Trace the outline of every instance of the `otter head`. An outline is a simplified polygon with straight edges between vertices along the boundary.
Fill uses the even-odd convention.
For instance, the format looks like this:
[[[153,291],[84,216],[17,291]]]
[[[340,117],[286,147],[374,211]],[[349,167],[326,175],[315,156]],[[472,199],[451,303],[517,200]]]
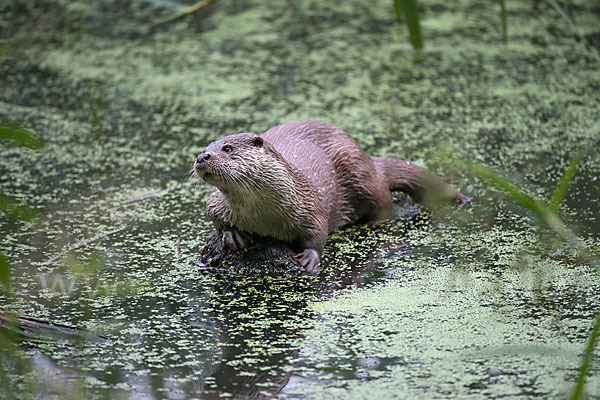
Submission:
[[[255,182],[264,170],[264,160],[270,157],[268,146],[261,137],[252,133],[242,133],[231,135],[210,144],[203,153],[198,156],[194,163],[194,170],[199,178],[225,192],[237,192],[241,189],[250,190],[257,187]]]

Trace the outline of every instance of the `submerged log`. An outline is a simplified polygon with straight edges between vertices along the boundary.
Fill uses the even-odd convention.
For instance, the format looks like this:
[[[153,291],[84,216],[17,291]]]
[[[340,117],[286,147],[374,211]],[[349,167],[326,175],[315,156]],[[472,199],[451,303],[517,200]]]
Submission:
[[[49,320],[2,310],[0,310],[0,335],[18,340],[25,339],[30,342],[41,342],[47,340],[63,340],[67,339],[76,341],[81,340],[98,342],[108,340],[101,336],[96,335],[82,328],[67,325],[53,322]]]
[[[220,271],[226,272],[231,271],[252,273],[253,272],[259,272],[268,274],[293,273],[303,273],[303,270],[295,257],[296,253],[284,243],[271,238],[252,236],[249,247],[242,252],[226,251],[223,250],[222,241],[222,235],[215,231],[201,251],[201,260],[213,273]]]
[[[428,215],[423,208],[403,193],[393,193],[395,217],[387,221],[394,223],[360,224],[342,229],[343,241],[354,241],[355,247],[344,246],[344,252],[328,251],[322,260],[320,269],[329,268],[331,263],[340,264],[340,259],[351,258],[351,264],[362,264],[363,273],[370,268],[369,264],[373,262],[375,258],[390,251],[395,252],[395,246],[406,242],[405,232],[414,224],[422,225],[428,219]],[[286,243],[271,238],[253,235],[250,244],[246,250],[239,252],[223,250],[221,234],[215,231],[201,251],[200,260],[212,274],[232,272],[241,273],[273,275],[286,273],[291,274],[306,274],[295,257],[297,253]],[[362,236],[370,231],[381,234],[377,240],[371,239],[365,242]],[[341,240],[330,237],[327,244],[330,249],[337,248],[335,244]],[[393,235],[397,239],[389,244],[389,235]],[[337,272],[329,271],[330,275]]]

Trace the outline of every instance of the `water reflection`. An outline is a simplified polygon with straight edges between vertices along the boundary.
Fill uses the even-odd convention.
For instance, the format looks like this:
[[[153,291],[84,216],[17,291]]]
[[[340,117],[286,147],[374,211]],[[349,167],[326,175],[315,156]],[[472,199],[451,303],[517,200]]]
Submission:
[[[219,359],[214,363],[214,371],[206,381],[206,389],[201,398],[226,398],[228,393],[236,398],[251,399],[271,398],[287,385],[293,371],[293,362],[300,349],[304,330],[310,327],[313,316],[307,305],[314,294],[314,288],[305,276],[245,276],[232,276],[215,284],[211,303],[211,315],[216,341],[221,351]]]
[[[151,287],[142,287],[141,292],[125,296],[90,300],[89,326],[99,328],[111,341],[99,344],[88,343],[76,344],[57,341],[48,341],[35,345],[33,356],[28,358],[32,373],[53,379],[37,380],[43,388],[41,398],[47,398],[48,393],[68,394],[77,398],[83,389],[86,398],[127,398],[133,394],[135,398],[162,399],[194,398],[211,399],[229,398],[250,399],[272,398],[287,385],[294,374],[294,363],[303,345],[304,332],[312,326],[315,314],[309,305],[349,286],[358,287],[386,277],[387,272],[380,260],[401,257],[409,250],[403,237],[407,229],[424,222],[418,218],[420,209],[405,207],[404,224],[397,220],[372,226],[352,227],[333,237],[323,260],[323,272],[316,278],[297,273],[276,271],[269,274],[252,266],[240,269],[208,269],[191,258],[173,266],[166,265],[155,276]],[[66,313],[74,303],[79,303],[82,293],[71,293],[60,308]],[[9,368],[15,379],[19,372]],[[77,383],[82,377],[85,383],[81,386]]]

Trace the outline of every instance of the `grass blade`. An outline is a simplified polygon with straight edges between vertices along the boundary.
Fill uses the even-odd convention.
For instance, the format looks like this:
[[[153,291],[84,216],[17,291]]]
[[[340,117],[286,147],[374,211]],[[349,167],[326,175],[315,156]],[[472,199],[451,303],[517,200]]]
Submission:
[[[585,381],[592,359],[594,348],[600,334],[600,310],[596,316],[595,322],[587,344],[586,349],[584,353],[582,362],[579,373],[575,390],[572,397],[573,400],[580,400],[584,399],[584,395]]]
[[[562,8],[557,2],[556,0],[547,0],[548,3],[566,20],[573,29],[575,29],[575,25],[573,21],[565,12]]]
[[[544,203],[533,198],[515,184],[490,168],[463,160],[456,160],[459,161],[453,164],[467,171],[479,178],[485,180],[506,193],[511,199],[524,208],[529,210],[544,221],[547,213]]]
[[[508,44],[507,27],[507,16],[506,12],[505,1],[503,0],[499,0],[500,7],[501,11],[501,22],[502,26],[503,40],[504,44]]]
[[[453,165],[466,171],[479,178],[484,180],[506,193],[514,202],[527,210],[531,211],[541,222],[552,229],[566,242],[576,245],[576,237],[565,225],[556,213],[550,210],[547,206],[545,202],[535,199],[508,179],[490,168],[461,159],[453,159]]]
[[[579,247],[577,237],[562,221],[556,212],[550,210],[545,202],[534,198],[510,180],[490,168],[462,159],[449,156],[451,161],[449,163],[458,168],[468,172],[480,179],[484,180],[501,190],[517,204],[530,211],[544,224],[553,230],[566,242],[576,247]]]
[[[0,288],[5,288],[3,289],[8,290],[10,286],[10,281],[11,271],[10,266],[7,260],[1,252],[0,255]]]
[[[38,137],[30,131],[21,126],[17,124],[5,121],[0,121],[0,140],[4,139],[8,140],[17,145],[23,147],[27,147],[35,149],[43,147],[43,141]]]
[[[35,211],[24,205],[20,203],[17,199],[1,194],[0,195],[0,211],[5,213],[12,218],[18,220],[30,220],[38,214]]]
[[[398,22],[401,23],[402,23],[403,19],[402,2],[402,0],[394,0],[394,5],[396,17]]]
[[[583,152],[581,149],[570,161],[566,169],[561,177],[553,194],[548,207],[549,211],[556,213],[559,207],[567,192],[568,187],[573,178],[577,171],[580,162],[583,156]]]
[[[409,33],[411,43],[416,50],[423,48],[423,43],[421,34],[419,17],[417,4],[416,0],[400,0],[401,4],[401,10],[406,21]]]

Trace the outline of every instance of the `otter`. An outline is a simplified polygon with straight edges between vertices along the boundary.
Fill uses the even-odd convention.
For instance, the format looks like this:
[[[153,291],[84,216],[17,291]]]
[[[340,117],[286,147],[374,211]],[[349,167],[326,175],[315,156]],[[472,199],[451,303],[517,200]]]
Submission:
[[[193,170],[198,178],[213,186],[206,207],[207,214],[222,235],[223,248],[227,250],[242,250],[248,246],[248,233],[277,239],[288,244],[299,253],[296,257],[306,273],[317,274],[322,251],[329,233],[349,224],[382,220],[392,216],[392,191],[404,191],[420,203],[431,203],[432,199],[444,198],[460,204],[470,199],[424,168],[403,160],[385,157],[368,156],[347,133],[337,126],[315,121],[294,121],[271,128],[261,136],[251,133],[243,133],[227,136],[210,144],[195,160]]]

